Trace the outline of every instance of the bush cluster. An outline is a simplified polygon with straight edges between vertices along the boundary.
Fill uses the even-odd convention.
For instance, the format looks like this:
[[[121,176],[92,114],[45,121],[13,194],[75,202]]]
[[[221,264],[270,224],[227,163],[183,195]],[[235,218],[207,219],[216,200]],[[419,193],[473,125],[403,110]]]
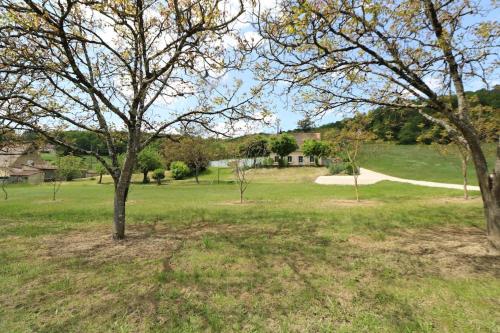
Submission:
[[[170,170],[173,178],[177,180],[183,179],[190,175],[191,171],[188,166],[184,162],[180,161],[175,161],[170,164]]]

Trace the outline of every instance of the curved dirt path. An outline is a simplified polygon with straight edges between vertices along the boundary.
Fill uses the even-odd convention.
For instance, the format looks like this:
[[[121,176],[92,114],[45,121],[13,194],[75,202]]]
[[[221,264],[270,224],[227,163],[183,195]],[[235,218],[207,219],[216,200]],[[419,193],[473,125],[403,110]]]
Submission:
[[[367,185],[374,184],[378,182],[386,180],[391,181],[423,186],[432,187],[455,189],[463,190],[463,184],[454,184],[435,182],[415,180],[400,178],[387,175],[366,169],[360,167],[360,174],[358,177],[358,185]],[[354,185],[354,180],[353,176],[345,176],[347,175],[338,176],[332,175],[334,176],[320,176],[316,178],[315,183],[325,185]],[[479,186],[472,186],[467,186],[468,190],[479,191]]]

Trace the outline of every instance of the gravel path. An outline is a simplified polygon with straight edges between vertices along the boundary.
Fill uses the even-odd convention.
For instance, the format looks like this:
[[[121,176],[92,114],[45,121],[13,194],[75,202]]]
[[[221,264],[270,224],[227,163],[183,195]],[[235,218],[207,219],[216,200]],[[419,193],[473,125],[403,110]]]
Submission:
[[[423,186],[432,187],[455,189],[463,190],[463,185],[459,184],[454,184],[434,182],[414,180],[395,177],[387,175],[366,169],[362,168],[361,167],[358,179],[358,184],[363,185],[370,185],[385,180]],[[314,181],[318,184],[327,185],[353,185],[354,181],[353,176],[347,176],[343,175],[341,176],[320,176]],[[472,186],[468,185],[468,190],[479,191],[479,186]]]

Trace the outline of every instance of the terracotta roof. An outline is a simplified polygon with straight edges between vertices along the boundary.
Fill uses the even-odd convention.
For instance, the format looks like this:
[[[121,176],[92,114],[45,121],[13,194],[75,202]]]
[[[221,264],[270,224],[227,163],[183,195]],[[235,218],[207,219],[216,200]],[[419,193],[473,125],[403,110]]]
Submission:
[[[44,163],[46,164],[36,164],[32,167],[42,170],[57,170],[57,167],[48,163]]]
[[[23,145],[18,145],[8,146],[1,148],[0,149],[0,166],[7,167],[11,165],[22,155],[29,149],[31,145],[27,144],[21,144]]]
[[[0,174],[6,175],[17,176],[28,176],[39,173],[43,172],[45,170],[55,170],[58,168],[45,161],[34,165],[16,165],[16,167],[13,167],[19,157],[29,152],[33,145],[31,144],[21,144],[19,145],[15,145],[4,147],[0,150],[0,168],[2,168],[2,172]]]
[[[36,169],[24,169],[13,168],[9,169],[10,172],[10,176],[30,176],[36,174],[42,173],[43,171]]]
[[[7,146],[0,148],[0,155],[21,155],[27,151],[32,145],[30,144],[18,144],[20,145],[15,145]]]

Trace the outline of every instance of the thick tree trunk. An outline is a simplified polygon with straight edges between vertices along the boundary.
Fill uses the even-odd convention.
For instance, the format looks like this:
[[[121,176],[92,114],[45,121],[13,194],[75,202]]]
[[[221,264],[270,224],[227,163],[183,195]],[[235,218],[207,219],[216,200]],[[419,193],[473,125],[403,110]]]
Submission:
[[[478,140],[470,140],[464,134],[470,146],[472,158],[474,164],[483,201],[483,205],[487,224],[487,233],[488,239],[491,245],[498,250],[500,250],[500,137],[497,146],[497,153],[495,167],[491,174],[488,172],[486,160],[482,151]]]
[[[143,179],[142,183],[144,184],[148,183],[148,178],[147,180],[148,172],[149,171],[143,171]]]
[[[493,247],[500,250],[500,137],[498,137],[496,163],[494,169],[490,175],[487,166],[487,162],[481,147],[479,138],[476,131],[468,118],[469,108],[466,97],[460,67],[455,58],[452,44],[441,22],[433,1],[429,0],[424,0],[427,16],[429,19],[439,43],[448,66],[449,73],[456,93],[458,106],[458,113],[451,110],[445,112],[449,119],[458,129],[462,134],[470,149],[481,192],[487,224],[488,239]],[[435,102],[437,106],[440,102]],[[448,108],[444,106],[445,111]]]
[[[487,222],[488,238],[490,242],[496,249],[500,251],[500,138],[499,136],[497,146],[497,153],[495,167],[492,174],[488,178],[488,182],[490,189],[490,202],[486,205],[485,203],[485,211],[487,215]]]
[[[136,137],[131,135],[129,138],[129,143],[127,149],[127,155],[121,169],[117,169],[115,174],[113,176],[115,186],[114,207],[113,236],[114,240],[120,240],[125,238],[125,214],[127,197],[128,197],[129,188],[134,166],[136,161],[138,151]]]
[[[113,238],[116,240],[125,239],[125,210],[127,190],[122,186],[118,185],[115,190],[114,205]]]

